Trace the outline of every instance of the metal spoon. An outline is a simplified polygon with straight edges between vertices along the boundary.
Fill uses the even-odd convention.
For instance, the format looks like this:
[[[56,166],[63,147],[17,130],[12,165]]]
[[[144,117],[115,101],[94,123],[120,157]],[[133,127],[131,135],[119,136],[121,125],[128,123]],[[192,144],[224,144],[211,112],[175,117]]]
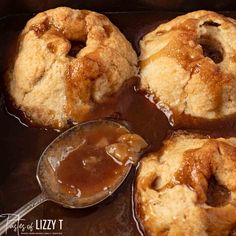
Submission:
[[[109,120],[104,120],[100,119],[102,120],[97,120],[79,124],[69,129],[60,135],[51,143],[50,143],[41,156],[38,163],[36,177],[42,191],[39,195],[23,206],[19,209],[13,214],[9,215],[6,219],[0,222],[0,235],[4,234],[8,229],[24,216],[39,205],[46,201],[52,201],[61,205],[68,208],[84,208],[92,206],[104,200],[112,194],[124,181],[131,170],[132,164],[130,163],[125,166],[125,170],[121,176],[117,177],[118,178],[111,187],[91,197],[86,197],[69,196],[64,193],[58,192],[58,185],[54,170],[60,162],[62,157],[62,153],[68,151],[64,148],[69,144],[71,148],[78,146],[78,144],[81,140],[77,137],[83,130],[88,129],[99,124],[103,123],[110,126],[123,128],[127,130],[127,133],[130,133],[128,129],[122,125],[116,122]]]

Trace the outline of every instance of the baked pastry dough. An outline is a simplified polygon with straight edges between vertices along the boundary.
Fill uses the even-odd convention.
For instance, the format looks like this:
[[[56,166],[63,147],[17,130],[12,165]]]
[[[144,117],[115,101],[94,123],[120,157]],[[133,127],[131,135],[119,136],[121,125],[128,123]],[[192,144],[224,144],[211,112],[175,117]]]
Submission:
[[[207,11],[196,11],[176,18],[167,23],[160,25],[153,31],[144,36],[140,43],[141,53],[140,57],[141,75],[141,87],[151,93],[159,103],[160,107],[168,108],[172,111],[175,125],[185,126],[189,126],[191,119],[196,125],[199,120],[207,121],[220,119],[236,115],[236,22],[235,20],[213,12]]]
[[[19,38],[19,47],[13,67],[8,71],[7,80],[9,92],[15,103],[26,115],[36,123],[46,126],[51,126],[55,128],[61,128],[67,125],[68,120],[77,122],[83,120],[87,113],[93,109],[94,104],[103,102],[105,98],[114,93],[120,88],[124,81],[136,75],[137,70],[136,65],[137,61],[137,57],[131,45],[117,28],[109,20],[106,16],[91,11],[83,10],[75,10],[65,7],[61,7],[40,13],[28,21]],[[84,48],[77,52],[72,47],[73,44],[84,44]]]
[[[165,141],[162,149],[157,153],[150,154],[142,159],[138,170],[135,189],[135,199],[137,216],[146,234],[147,235],[191,235],[195,236],[210,235],[230,235],[236,223],[236,138],[223,139],[225,138],[213,139],[193,134],[184,133],[179,131],[169,139]]]

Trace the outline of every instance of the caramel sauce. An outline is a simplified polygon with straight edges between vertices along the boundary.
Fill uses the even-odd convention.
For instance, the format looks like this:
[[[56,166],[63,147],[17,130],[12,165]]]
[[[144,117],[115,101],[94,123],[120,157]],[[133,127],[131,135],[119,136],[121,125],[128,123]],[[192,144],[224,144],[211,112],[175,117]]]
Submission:
[[[61,162],[57,170],[57,179],[60,184],[61,190],[73,196],[84,197],[92,196],[98,193],[110,188],[116,183],[120,176],[122,176],[125,169],[125,165],[120,164],[117,162],[107,154],[105,148],[107,145],[115,143],[121,135],[127,133],[127,130],[123,128],[113,127],[102,124],[97,127],[88,128],[87,132],[82,133],[84,140],[83,144],[76,149],[68,153]]]
[[[14,57],[14,46],[16,42],[16,36],[24,26],[26,22],[33,15],[16,15],[1,19],[0,24],[0,58],[2,78],[2,82],[0,85],[0,146],[1,148],[0,157],[5,160],[1,162],[0,169],[0,214],[8,212],[13,212],[40,192],[35,176],[36,168],[39,157],[47,146],[58,134],[56,131],[37,127],[28,120],[21,111],[15,109],[12,104],[7,102],[7,96],[4,96],[5,87],[3,84],[3,75],[6,70],[7,62]],[[104,202],[88,209],[78,210],[69,210],[50,202],[45,203],[34,210],[24,217],[27,224],[37,219],[63,219],[63,234],[70,236],[77,235],[79,231],[81,236],[105,235],[128,236],[141,235],[141,232],[133,215],[132,192],[132,185],[135,173],[133,171],[126,181],[117,192]],[[127,83],[116,96],[112,97],[107,103],[99,106],[86,119],[91,119],[105,116],[119,119],[120,122],[129,126],[132,131],[142,136],[150,145],[149,151],[157,150],[171,128],[166,117],[163,112],[158,109],[156,104],[148,100],[143,92],[137,91],[137,80],[132,80]],[[139,54],[139,49],[138,42],[144,34],[152,30],[162,23],[176,16],[176,13],[133,12],[131,13],[109,13],[108,16],[113,23],[122,31]],[[235,122],[233,124],[227,122],[219,127],[218,123],[209,131],[209,124],[198,127],[201,133],[210,135],[214,137],[224,136],[236,136],[236,129]],[[76,151],[70,157],[76,159]],[[192,120],[192,118],[186,116],[185,120]],[[10,236],[11,231],[7,232]],[[235,121],[235,117],[231,119]],[[216,187],[214,191],[218,191]]]
[[[128,126],[130,130],[136,133],[144,138],[149,145],[150,149],[148,150],[157,150],[160,146],[160,141],[166,136],[167,132],[170,127],[168,120],[165,116],[161,111],[157,109],[156,104],[151,103],[145,96],[144,92],[137,89],[138,88],[139,78],[132,78],[126,82],[117,94],[109,98],[106,103],[98,105],[95,108],[86,118],[86,120],[90,120],[99,118],[104,117],[110,117],[115,119]]]

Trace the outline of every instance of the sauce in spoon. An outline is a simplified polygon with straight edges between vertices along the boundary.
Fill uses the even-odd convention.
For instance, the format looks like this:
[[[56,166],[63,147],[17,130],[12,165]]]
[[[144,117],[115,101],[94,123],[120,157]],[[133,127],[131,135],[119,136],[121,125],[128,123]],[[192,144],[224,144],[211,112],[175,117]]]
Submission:
[[[81,208],[90,206],[98,203],[106,198],[114,192],[121,184],[129,173],[133,163],[135,163],[142,152],[148,145],[141,137],[135,134],[131,134],[129,130],[124,126],[116,122],[109,120],[95,120],[75,126],[65,132],[52,142],[42,155],[38,167],[37,176],[42,188],[46,193],[49,199],[68,207],[73,208]]]
[[[74,148],[70,146],[65,148],[70,149],[69,153],[64,155],[56,172],[59,184],[60,192],[64,192],[73,196],[82,197],[86,197],[93,196],[98,193],[109,189],[125,174],[127,167],[124,163],[119,162],[109,156],[106,151],[106,146],[113,143],[116,143],[121,135],[129,133],[124,127],[109,126],[102,123],[96,127],[92,127],[82,133],[83,137],[82,142],[79,143],[78,147]]]

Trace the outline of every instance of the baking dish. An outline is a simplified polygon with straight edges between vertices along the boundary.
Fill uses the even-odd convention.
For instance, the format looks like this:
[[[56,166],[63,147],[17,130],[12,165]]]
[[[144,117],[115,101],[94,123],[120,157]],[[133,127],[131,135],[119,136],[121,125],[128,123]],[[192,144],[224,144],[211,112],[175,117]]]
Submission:
[[[27,7],[18,3],[14,9],[8,6],[13,3],[5,1],[5,13],[1,12],[0,27],[0,60],[1,66],[0,109],[0,155],[1,159],[0,170],[0,214],[13,212],[23,204],[38,194],[40,191],[35,178],[35,172],[38,159],[41,154],[46,147],[58,134],[58,131],[41,129],[34,127],[27,127],[17,118],[17,114],[7,105],[4,96],[3,76],[7,63],[7,58],[11,56],[13,42],[16,41],[17,35],[29,18],[32,17],[32,12],[56,6],[58,6],[58,2],[54,4],[50,4],[46,1],[39,5],[29,2]],[[141,233],[134,214],[132,194],[133,188],[132,186],[135,173],[134,169],[126,181],[117,192],[103,203],[85,210],[74,210],[65,209],[52,203],[46,203],[40,206],[25,217],[25,222],[30,223],[40,219],[63,219],[63,230],[54,231],[66,235],[89,235],[140,235]],[[124,10],[125,4],[120,1],[114,1],[110,2],[110,8],[107,1],[100,1],[100,4],[95,2],[91,6],[87,3],[81,4],[81,8],[87,8],[93,10],[98,10],[104,12],[109,18],[124,34],[132,44],[139,55],[139,49],[138,42],[145,33],[153,29],[158,25],[180,14],[180,12],[166,11],[149,11],[153,8],[148,1],[139,2],[136,7],[135,1],[129,2]],[[130,108],[125,114],[123,118],[134,123],[133,129],[138,133],[143,135],[145,132],[149,132],[155,123],[157,131],[153,133],[156,141],[156,149],[160,146],[162,141],[171,129],[167,119],[161,111],[154,117],[155,121],[149,121],[149,127],[145,126],[147,120],[137,117],[140,110],[140,101],[144,101],[141,95],[137,95],[137,101],[129,104]],[[149,107],[145,112],[151,112],[145,116],[150,117],[155,106],[147,101]],[[73,7],[79,7],[80,5],[72,1],[65,4]],[[236,13],[232,12],[226,12],[223,14],[236,18]],[[229,133],[235,135],[236,133],[236,126],[232,126]],[[173,2],[172,9],[181,11],[187,8],[178,8]],[[223,10],[227,9],[227,1],[221,9]],[[15,235],[15,232],[9,230],[8,235]],[[131,9],[134,4],[133,11],[123,11]],[[199,4],[194,6],[199,9]],[[159,4],[154,4],[157,8]]]

